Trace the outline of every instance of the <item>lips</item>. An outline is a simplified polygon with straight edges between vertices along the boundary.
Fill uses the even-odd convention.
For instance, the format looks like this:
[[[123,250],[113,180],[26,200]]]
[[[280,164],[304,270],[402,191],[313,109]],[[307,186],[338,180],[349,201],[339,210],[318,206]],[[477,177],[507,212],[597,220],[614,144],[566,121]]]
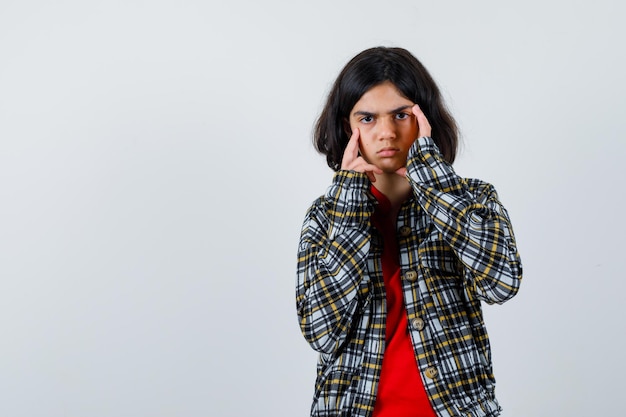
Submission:
[[[377,154],[380,157],[392,157],[396,155],[399,151],[399,149],[392,147],[387,147],[378,151]]]

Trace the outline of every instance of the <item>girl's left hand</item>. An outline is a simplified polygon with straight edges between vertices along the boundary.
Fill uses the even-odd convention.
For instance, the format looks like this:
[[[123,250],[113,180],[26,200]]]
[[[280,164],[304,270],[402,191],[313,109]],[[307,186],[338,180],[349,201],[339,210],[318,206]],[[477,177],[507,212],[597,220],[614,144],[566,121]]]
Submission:
[[[431,137],[431,127],[426,117],[420,108],[416,103],[412,108],[412,113],[416,116],[418,128],[418,138],[423,137]]]
[[[431,127],[426,117],[420,108],[416,103],[411,109],[416,118],[418,129],[418,134],[416,140],[421,137],[430,137],[432,132]],[[405,166],[396,170],[396,174],[405,177],[407,171]]]

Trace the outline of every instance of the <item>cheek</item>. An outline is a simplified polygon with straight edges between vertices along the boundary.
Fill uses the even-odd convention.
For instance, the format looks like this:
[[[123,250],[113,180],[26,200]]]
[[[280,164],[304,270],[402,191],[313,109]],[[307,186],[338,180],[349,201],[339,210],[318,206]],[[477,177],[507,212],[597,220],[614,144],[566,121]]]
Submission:
[[[413,141],[417,138],[418,134],[418,130],[417,126],[413,125],[409,125],[408,127],[407,125],[403,132],[406,139],[406,140]]]
[[[371,135],[366,131],[360,130],[360,136],[359,140],[360,146],[363,149],[367,149],[371,148],[373,142],[371,139]]]
[[[366,131],[366,134],[361,133],[359,141],[359,147],[361,155],[369,162],[372,156],[376,152],[373,146],[373,142],[370,138],[370,134],[369,136]]]

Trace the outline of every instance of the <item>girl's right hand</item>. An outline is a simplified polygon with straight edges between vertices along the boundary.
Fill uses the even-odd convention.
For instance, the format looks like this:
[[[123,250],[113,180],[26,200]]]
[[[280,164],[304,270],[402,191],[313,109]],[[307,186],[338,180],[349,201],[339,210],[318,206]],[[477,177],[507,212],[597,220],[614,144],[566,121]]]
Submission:
[[[363,157],[359,155],[359,129],[355,128],[351,136],[343,155],[341,167],[342,170],[347,170],[364,173],[366,174],[372,183],[376,181],[375,174],[382,174],[383,172],[380,168],[367,162]]]

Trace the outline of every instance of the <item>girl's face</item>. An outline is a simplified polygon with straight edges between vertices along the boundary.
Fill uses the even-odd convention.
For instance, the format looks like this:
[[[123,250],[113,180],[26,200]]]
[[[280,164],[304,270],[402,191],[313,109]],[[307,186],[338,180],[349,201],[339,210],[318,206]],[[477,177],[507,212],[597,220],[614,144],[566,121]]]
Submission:
[[[392,82],[387,81],[373,87],[364,94],[354,106],[350,113],[349,120],[351,131],[359,128],[360,153],[366,161],[378,167],[386,173],[393,174],[398,169],[406,166],[407,155],[412,144],[417,139],[418,129],[416,119],[411,110],[414,103],[403,96]]]

